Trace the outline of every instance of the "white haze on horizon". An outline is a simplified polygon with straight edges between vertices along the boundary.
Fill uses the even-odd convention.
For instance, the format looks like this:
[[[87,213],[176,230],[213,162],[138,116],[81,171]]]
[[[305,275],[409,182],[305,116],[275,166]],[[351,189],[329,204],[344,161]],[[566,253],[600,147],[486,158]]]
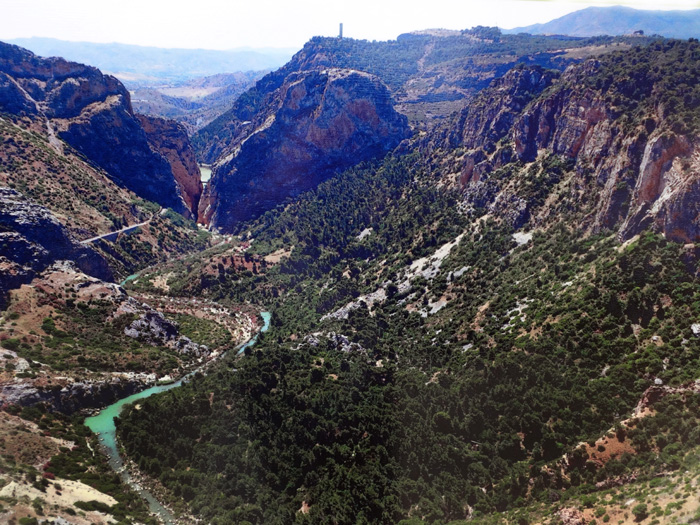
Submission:
[[[299,48],[314,35],[336,36],[339,22],[344,23],[344,36],[372,40],[390,40],[402,33],[424,29],[441,28],[458,30],[480,25],[510,28],[545,22],[589,6],[624,5],[641,9],[691,9],[700,7],[698,0],[643,0],[611,2],[606,0],[492,0],[487,4],[481,0],[355,0],[351,2],[340,2],[329,0],[300,0],[294,1],[272,0],[198,0],[184,3],[177,0],[122,0],[116,3],[96,0],[0,0],[0,40],[35,36],[75,41],[130,44],[171,48],[230,49],[245,47],[256,48]]]

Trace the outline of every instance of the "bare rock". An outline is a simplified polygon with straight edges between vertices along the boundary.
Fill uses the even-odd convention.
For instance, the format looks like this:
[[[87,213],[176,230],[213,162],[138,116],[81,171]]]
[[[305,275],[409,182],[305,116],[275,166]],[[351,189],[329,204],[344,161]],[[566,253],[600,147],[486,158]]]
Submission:
[[[211,353],[207,346],[198,344],[179,333],[179,327],[177,323],[168,319],[160,312],[145,304],[140,304],[130,297],[125,303],[120,306],[118,313],[122,315],[126,313],[138,313],[139,317],[124,328],[124,334],[131,337],[155,346],[167,346],[173,348],[181,354],[192,355],[198,357],[208,357]]]
[[[34,115],[50,123],[50,127],[56,130],[58,136],[110,175],[112,179],[145,198],[184,214],[190,213],[186,205],[168,159],[150,145],[147,135],[132,109],[129,93],[117,79],[93,67],[75,63],[59,58],[41,58],[22,48],[0,42],[0,109],[16,115]]]
[[[166,319],[162,313],[149,309],[127,327],[124,330],[125,335],[144,341],[154,345],[164,345],[175,340],[178,334],[178,328],[175,323]]]
[[[91,248],[80,244],[49,210],[31,202],[18,192],[10,188],[0,187],[0,245],[0,262],[5,265],[7,271],[0,274],[0,305],[2,308],[5,295],[9,290],[29,282],[39,273],[57,260],[72,260],[83,273],[105,280],[110,280],[114,277],[104,258]]]
[[[16,405],[21,406],[30,406],[38,404],[42,404],[53,410],[68,414],[71,414],[86,408],[101,408],[142,390],[149,386],[152,382],[139,377],[130,378],[126,377],[114,377],[104,381],[91,381],[70,383],[62,387],[58,385],[48,388],[41,388],[27,382],[17,382],[6,384],[0,386],[0,406]]]
[[[563,525],[585,525],[587,522],[583,514],[580,510],[574,508],[568,507],[560,509],[557,513],[557,517],[559,518],[559,522]]]
[[[181,195],[185,202],[187,209],[186,217],[196,219],[197,217],[199,203],[203,188],[200,171],[196,161],[195,154],[188,137],[185,127],[175,121],[162,118],[137,114],[136,117],[146,133],[147,139],[152,148],[168,160]]]
[[[580,226],[594,233],[603,229],[618,230],[620,239],[628,239],[648,228],[664,233],[669,239],[689,243],[700,241],[700,164],[695,155],[696,137],[677,135],[648,118],[644,132],[638,128],[622,126],[618,121],[619,111],[600,91],[585,82],[586,78],[596,74],[601,66],[595,59],[571,67],[560,77],[529,69],[513,70],[484,91],[461,113],[456,130],[450,137],[450,145],[466,148],[460,181],[470,201],[518,227],[530,218],[523,211],[523,204],[511,195],[503,199],[501,192],[508,189],[508,180],[489,180],[489,173],[513,161],[532,162],[543,154],[554,154],[571,161],[575,176],[571,188],[586,188],[590,180],[595,181],[593,212]],[[662,119],[664,112],[659,106],[654,113]],[[572,199],[577,202],[580,196],[572,195]]]
[[[241,124],[235,137],[222,153],[214,168],[211,181],[206,189],[200,205],[200,220],[223,231],[230,231],[236,223],[258,216],[287,199],[312,188],[336,173],[365,160],[382,156],[397,146],[409,133],[407,119],[394,110],[389,92],[377,77],[357,71],[329,69],[321,71],[309,71],[290,74],[279,88],[270,94],[265,106],[245,126]]]
[[[696,337],[700,337],[700,323],[695,323],[691,325],[691,329],[694,336]]]
[[[345,353],[356,352],[367,353],[367,350],[359,344],[351,341],[347,336],[332,331],[326,333],[318,332],[305,336],[302,343],[313,347],[318,347],[324,339],[334,349]]]

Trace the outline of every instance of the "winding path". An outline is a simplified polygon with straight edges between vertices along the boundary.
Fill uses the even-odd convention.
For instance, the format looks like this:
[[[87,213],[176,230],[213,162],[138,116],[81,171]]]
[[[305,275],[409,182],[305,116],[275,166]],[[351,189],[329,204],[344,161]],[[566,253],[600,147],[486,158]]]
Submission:
[[[80,244],[86,244],[94,242],[101,239],[107,238],[111,236],[116,236],[121,233],[129,233],[137,228],[145,225],[150,223],[157,214],[164,214],[165,208],[161,208],[159,212],[155,213],[147,220],[143,222],[137,224],[124,227],[122,229],[104,234],[80,241]]]

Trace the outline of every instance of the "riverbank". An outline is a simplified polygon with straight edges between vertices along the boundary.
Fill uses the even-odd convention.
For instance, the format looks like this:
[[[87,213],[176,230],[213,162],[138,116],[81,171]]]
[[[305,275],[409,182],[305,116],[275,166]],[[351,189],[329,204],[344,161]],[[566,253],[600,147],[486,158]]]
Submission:
[[[140,472],[131,470],[120,454],[117,446],[115,421],[124,406],[138,400],[179,387],[197,372],[204,372],[211,365],[214,360],[210,360],[177,381],[164,385],[157,385],[118,401],[102,410],[97,415],[86,418],[85,425],[93,431],[98,437],[101,449],[108,457],[109,465],[119,474],[123,481],[133,488],[148,504],[150,509],[163,523],[176,525],[178,522],[167,507],[157,500],[155,496],[138,482],[137,477],[143,478]],[[255,344],[258,338],[259,334],[268,330],[271,316],[270,312],[262,312],[263,325],[258,333],[245,343],[233,350],[240,354],[247,348]]]

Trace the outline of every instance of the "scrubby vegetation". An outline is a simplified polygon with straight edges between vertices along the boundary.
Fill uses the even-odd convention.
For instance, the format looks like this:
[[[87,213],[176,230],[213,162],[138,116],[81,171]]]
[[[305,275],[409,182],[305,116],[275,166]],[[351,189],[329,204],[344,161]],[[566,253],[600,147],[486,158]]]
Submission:
[[[60,494],[63,488],[57,479],[79,481],[104,493],[108,493],[118,501],[112,506],[96,501],[76,502],[74,506],[61,508],[42,502],[42,498],[34,499],[32,507],[37,516],[52,515],[61,515],[68,518],[77,514],[95,510],[112,515],[121,524],[142,523],[154,525],[157,521],[150,516],[146,505],[137,494],[121,482],[119,475],[112,470],[104,456],[93,453],[98,447],[97,440],[83,424],[80,416],[68,417],[58,413],[47,412],[38,407],[10,407],[8,411],[21,417],[27,423],[16,426],[8,425],[5,419],[1,434],[3,453],[0,457],[1,487],[13,481],[22,485],[30,485],[42,494]],[[56,446],[51,440],[57,438],[73,444],[71,449],[61,446],[55,455],[38,469],[27,462],[46,454],[45,450]],[[4,502],[12,507],[20,502],[3,497]],[[37,523],[36,518],[25,517],[25,523]],[[29,428],[30,423],[37,423],[38,429]]]
[[[613,230],[589,228],[601,182],[572,160],[548,152],[528,164],[504,161],[481,181],[484,194],[455,191],[465,151],[444,151],[445,142],[433,136],[375,163],[358,166],[238,229],[238,238],[142,272],[128,287],[141,292],[169,294],[168,300],[194,296],[228,305],[263,305],[272,312],[271,329],[241,356],[230,355],[186,384],[126,409],[118,421],[120,444],[139,469],[165,486],[174,510],[212,524],[365,523],[527,523],[555,518],[565,511],[588,523],[697,518],[698,504],[692,499],[700,478],[700,327],[700,253],[695,244],[678,244],[648,230],[623,243]],[[675,134],[696,131],[697,42],[644,41],[646,46],[604,56],[581,85],[560,84],[544,92],[591,89],[637,137],[663,126]],[[93,326],[111,313],[99,300],[84,308],[67,297],[61,315],[45,318],[40,349],[17,336],[3,339],[4,349],[57,367],[90,366],[98,371],[118,345],[143,357],[132,369],[160,367],[161,348],[142,349],[122,335],[127,318]],[[316,38],[309,44],[326,50],[337,65],[374,71],[396,88],[412,75],[428,35],[407,35],[387,44]],[[487,27],[442,40],[425,60],[446,63],[472,52],[481,54],[554,53],[562,38],[503,36]],[[119,241],[133,268],[147,263],[157,244],[168,251],[205,245],[194,225],[167,211],[139,235]],[[226,348],[228,333],[218,324],[191,316],[178,318],[183,332],[197,342]],[[87,480],[100,468],[98,459],[62,453],[50,463],[59,475]],[[263,102],[264,86],[283,81],[283,72],[268,76],[231,111],[243,120]],[[51,416],[30,412],[22,415],[50,426]],[[575,46],[607,44],[609,39],[570,41]],[[514,102],[525,107],[541,96],[529,93]],[[113,513],[130,509],[130,496],[124,496]],[[84,511],[104,508],[89,500],[77,506]],[[496,194],[505,195],[501,210],[492,205]],[[204,133],[218,133],[225,126],[221,120]],[[98,482],[108,491],[111,479],[100,474]],[[81,446],[87,436],[72,427]]]
[[[629,51],[610,54],[600,58],[601,70],[587,80],[588,85],[602,92],[618,111],[621,118],[631,122],[647,119],[643,122],[649,134],[661,120],[672,131],[679,134],[695,132],[700,128],[700,122],[697,109],[700,104],[700,43],[694,38],[686,42],[675,40],[660,41],[648,46],[636,46]],[[653,118],[656,108],[661,109],[661,114]]]
[[[198,228],[194,221],[188,220],[168,208],[164,214],[155,213],[149,223],[129,234],[121,235],[113,242],[101,240],[93,244],[107,259],[117,275],[124,278],[144,268],[184,254],[202,251],[211,245],[211,234]]]
[[[699,510],[686,496],[697,485],[699,437],[693,429],[700,416],[700,342],[695,325],[700,317],[697,246],[676,244],[649,230],[622,244],[612,230],[592,232],[584,226],[596,208],[597,182],[584,176],[574,179],[578,165],[554,154],[540,155],[532,164],[508,163],[484,177],[483,198],[476,192],[461,196],[435,181],[460,154],[442,151],[432,142],[425,155],[405,154],[351,170],[239,230],[257,257],[287,249],[288,257],[260,274],[221,274],[214,284],[196,288],[197,263],[169,269],[175,290],[206,294],[224,301],[252,301],[271,305],[273,327],[243,359],[230,359],[215,373],[124,414],[117,429],[127,451],[143,469],[187,502],[187,509],[211,523],[402,523],[455,523],[468,518],[480,523],[542,521],[567,512],[587,522],[692,518]],[[661,42],[605,56],[583,85],[559,85],[549,90],[592,89],[631,126],[687,133],[694,130],[693,72],[697,42]],[[671,104],[672,92],[686,96],[687,110],[647,123],[648,115]],[[505,187],[521,207],[492,207],[493,196]],[[652,80],[635,81],[638,70],[648,71]]]
[[[152,346],[148,342],[126,336],[123,329],[138,317],[130,314],[113,317],[117,307],[109,301],[91,300],[87,302],[68,298],[64,303],[58,298],[45,297],[45,301],[53,306],[51,316],[43,318],[41,330],[30,333],[5,325],[0,325],[0,347],[12,350],[30,363],[30,369],[23,373],[23,377],[35,377],[48,369],[52,371],[101,372],[121,371],[126,372],[154,372],[161,375],[169,374],[180,367],[186,367],[195,357],[179,354],[173,349],[162,346]],[[187,326],[195,324],[187,317],[182,317]]]
[[[213,523],[260,523],[319,522],[331,515],[340,523],[396,522],[411,517],[427,523],[443,523],[538,503],[590,493],[597,480],[627,472],[650,474],[674,466],[694,445],[692,440],[673,440],[673,451],[652,444],[607,466],[556,471],[557,462],[581,441],[594,441],[630,413],[645,390],[659,380],[666,384],[684,385],[698,376],[699,342],[690,329],[691,320],[699,317],[695,253],[651,233],[621,247],[610,233],[584,238],[563,222],[533,233],[532,239],[519,247],[507,225],[457,214],[453,194],[426,183],[418,160],[409,156],[347,173],[283,209],[268,214],[251,227],[254,249],[266,253],[293,243],[290,257],[263,275],[221,281],[214,297],[263,300],[273,305],[272,328],[246,358],[228,363],[207,378],[142,404],[141,410],[124,414],[118,430],[129,455],[188,503],[189,510]],[[463,232],[463,236],[436,271],[406,276],[412,261],[428,256],[419,271],[429,268],[431,254]],[[320,319],[355,299],[359,305],[346,316]],[[387,300],[368,305],[365,293],[385,289]],[[533,210],[543,204],[535,183],[531,198]],[[695,400],[679,409],[685,414],[697,414]],[[571,169],[549,160],[549,172]],[[523,189],[528,187],[529,171],[522,170]],[[629,436],[642,435],[645,420]],[[371,227],[371,233],[359,239],[359,232]]]

